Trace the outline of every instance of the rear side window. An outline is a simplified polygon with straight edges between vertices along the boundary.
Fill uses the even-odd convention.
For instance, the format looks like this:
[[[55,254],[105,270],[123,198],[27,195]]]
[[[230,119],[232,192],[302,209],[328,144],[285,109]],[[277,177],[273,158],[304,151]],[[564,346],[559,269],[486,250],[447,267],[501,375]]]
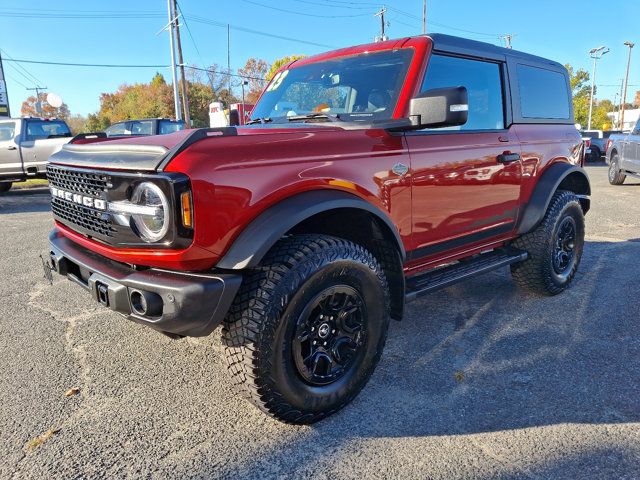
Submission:
[[[58,121],[29,120],[27,123],[27,140],[34,140],[51,138],[72,136],[68,127],[64,122]]]
[[[570,119],[569,95],[565,76],[559,72],[526,65],[518,64],[517,69],[518,85],[522,118],[558,119],[565,120]]]
[[[153,135],[153,120],[148,120],[146,121],[135,121],[131,122],[130,130],[132,135]]]
[[[127,123],[129,122],[123,122],[121,123],[117,123],[109,127],[105,130],[108,136],[129,135],[132,133],[127,128]]]
[[[185,122],[181,121],[161,120],[159,122],[158,133],[160,135],[172,133],[185,129]]]
[[[421,89],[423,91],[440,88],[463,86],[467,88],[469,101],[469,111],[467,123],[461,126],[444,128],[439,130],[495,130],[504,128],[504,117],[503,94],[500,65],[496,63],[434,54],[430,59],[424,82]]]

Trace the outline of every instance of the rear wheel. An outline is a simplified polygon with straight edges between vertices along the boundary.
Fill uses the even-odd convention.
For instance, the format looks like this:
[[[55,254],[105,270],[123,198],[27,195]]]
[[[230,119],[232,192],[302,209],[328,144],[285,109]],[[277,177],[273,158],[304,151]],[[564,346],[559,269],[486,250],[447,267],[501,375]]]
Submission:
[[[580,262],[584,244],[584,215],[578,199],[573,192],[565,191],[557,191],[553,197],[544,218],[538,227],[532,231],[520,237],[513,242],[514,246],[528,252],[530,257],[523,262],[511,265],[512,276],[517,284],[522,287],[544,295],[554,295],[560,293],[568,287],[574,277]]]
[[[260,266],[247,274],[223,329],[223,338],[228,366],[236,386],[257,407],[279,420],[290,423],[313,423],[339,410],[352,400],[365,385],[378,362],[385,343],[390,315],[390,302],[387,284],[382,268],[372,254],[360,246],[346,240],[323,235],[300,235],[281,240],[270,252]]]
[[[0,193],[4,193],[9,191],[10,190],[12,186],[12,182],[0,182]]]
[[[619,164],[619,157],[617,153],[614,153],[611,158],[608,173],[608,177],[610,185],[622,185],[626,177],[626,175],[620,171]]]
[[[600,161],[601,157],[601,153],[599,149],[596,147],[592,147],[591,149],[590,160],[593,162]]]

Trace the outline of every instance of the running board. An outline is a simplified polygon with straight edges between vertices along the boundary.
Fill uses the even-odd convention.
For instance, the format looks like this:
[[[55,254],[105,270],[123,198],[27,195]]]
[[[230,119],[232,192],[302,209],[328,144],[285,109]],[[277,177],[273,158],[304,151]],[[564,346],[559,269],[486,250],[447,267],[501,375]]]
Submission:
[[[407,279],[405,302],[408,303],[420,296],[446,287],[475,276],[489,272],[527,259],[528,252],[512,248],[501,248],[482,254],[468,260],[462,260],[452,265],[412,277]]]

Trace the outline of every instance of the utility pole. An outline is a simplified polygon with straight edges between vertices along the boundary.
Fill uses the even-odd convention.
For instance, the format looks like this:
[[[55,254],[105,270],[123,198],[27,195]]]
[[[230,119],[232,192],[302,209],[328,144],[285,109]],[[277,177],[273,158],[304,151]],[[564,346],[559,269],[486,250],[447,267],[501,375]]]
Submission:
[[[423,10],[422,29],[422,33],[425,34],[426,34],[426,20],[427,4],[427,0],[423,0]]]
[[[620,88],[620,93],[615,95],[618,95],[619,101],[618,109],[617,122],[618,123],[617,128],[622,131],[621,115],[622,107],[622,97],[623,93],[624,79],[621,79]]]
[[[511,42],[514,35],[512,34],[507,34],[503,35],[499,35],[501,36],[499,37],[505,41],[505,47],[508,49],[512,49],[512,47]]]
[[[627,93],[628,79],[630,63],[632,50],[635,44],[629,41],[625,41],[624,45],[628,47],[629,49],[628,59],[626,69],[626,73],[624,83],[624,90],[622,100],[622,104],[620,120],[620,129],[624,131],[624,118],[626,105]]]
[[[175,19],[174,4],[173,0],[168,0],[169,29],[170,43],[171,63],[172,79],[173,83],[174,103],[175,114],[176,120],[180,120],[182,118],[181,111],[180,98],[178,89],[178,85],[174,43],[174,25]]]
[[[37,86],[34,88],[27,88],[27,90],[34,91],[36,92],[36,104],[35,102],[36,111],[38,115],[42,115],[43,114],[42,107],[42,103],[40,99],[40,91],[44,91],[48,89],[48,87],[43,87]]]
[[[178,58],[178,62],[180,69],[182,100],[184,111],[184,118],[188,129],[191,125],[190,118],[190,112],[186,78],[181,45],[181,41],[178,17],[176,16],[175,30],[176,34],[176,42]],[[174,0],[174,14],[178,12],[177,0]]]
[[[227,75],[228,93],[230,99],[231,97],[231,78],[230,57],[230,26],[231,25],[227,24]]]
[[[379,37],[376,37],[375,41],[379,42],[388,40],[388,38],[385,33],[385,25],[386,27],[384,16],[386,12],[386,8],[387,7],[383,6],[380,11],[373,15],[375,16],[379,16],[381,21],[381,32]]]
[[[592,113],[594,100],[595,82],[596,77],[597,61],[604,55],[609,52],[608,48],[604,46],[599,46],[601,47],[594,48],[589,51],[590,56],[593,60],[593,65],[592,80],[590,100],[588,121],[588,125],[587,130],[591,130],[592,118]]]

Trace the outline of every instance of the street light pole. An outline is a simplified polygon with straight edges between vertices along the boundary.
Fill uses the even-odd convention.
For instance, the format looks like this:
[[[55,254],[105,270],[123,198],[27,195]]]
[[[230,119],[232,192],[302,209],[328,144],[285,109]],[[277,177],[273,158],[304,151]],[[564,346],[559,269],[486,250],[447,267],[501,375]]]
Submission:
[[[625,79],[624,84],[624,90],[621,104],[622,106],[620,116],[620,129],[624,131],[624,121],[625,107],[627,96],[627,91],[629,70],[631,57],[632,48],[633,48],[635,44],[629,41],[624,42],[625,46],[629,47],[628,62],[627,62]]]
[[[593,104],[594,100],[595,82],[596,77],[597,61],[599,59],[604,55],[609,52],[608,48],[604,46],[600,46],[589,51],[590,57],[593,58],[593,67],[592,80],[590,100],[588,121],[588,125],[587,129],[591,131],[592,118]]]

